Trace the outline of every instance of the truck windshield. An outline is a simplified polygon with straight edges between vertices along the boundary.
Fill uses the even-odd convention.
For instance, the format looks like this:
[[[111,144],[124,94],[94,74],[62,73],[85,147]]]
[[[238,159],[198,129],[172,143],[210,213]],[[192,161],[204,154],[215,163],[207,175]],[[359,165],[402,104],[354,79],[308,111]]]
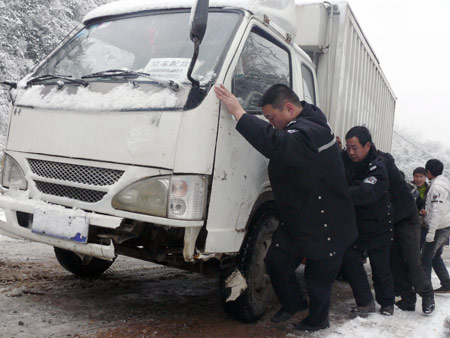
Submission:
[[[155,12],[148,15],[128,17],[102,22],[85,27],[45,61],[32,76],[54,75],[77,79],[85,78],[86,81],[108,81],[115,82],[128,79],[125,71],[122,77],[117,75],[117,70],[127,70],[149,74],[151,78],[182,83],[190,83],[185,76],[193,53],[193,44],[189,37],[189,24],[190,12]],[[239,14],[235,12],[211,12],[209,16],[207,30],[200,49],[199,57],[193,72],[193,77],[203,84],[212,81],[220,65],[221,57],[240,18]],[[133,81],[149,82],[148,77],[134,77]],[[111,77],[111,70],[115,71],[115,75]]]

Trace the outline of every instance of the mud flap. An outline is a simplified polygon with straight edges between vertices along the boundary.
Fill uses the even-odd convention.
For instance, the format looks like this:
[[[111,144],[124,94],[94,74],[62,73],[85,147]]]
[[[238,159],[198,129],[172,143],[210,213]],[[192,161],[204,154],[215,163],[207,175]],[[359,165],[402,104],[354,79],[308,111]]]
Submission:
[[[229,296],[226,300],[226,302],[233,301],[235,301],[248,287],[246,280],[240,271],[236,268],[231,275],[227,277],[225,281],[225,285],[227,288],[231,288],[231,292]]]

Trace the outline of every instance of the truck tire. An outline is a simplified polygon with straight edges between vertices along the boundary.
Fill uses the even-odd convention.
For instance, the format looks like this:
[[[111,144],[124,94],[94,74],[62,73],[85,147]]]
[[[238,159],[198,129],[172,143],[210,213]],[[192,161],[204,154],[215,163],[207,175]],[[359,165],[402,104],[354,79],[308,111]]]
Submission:
[[[246,280],[248,288],[235,300],[227,302],[226,301],[232,290],[226,287],[225,280],[233,271],[229,271],[222,275],[220,281],[220,292],[221,302],[225,312],[232,317],[244,322],[249,323],[256,321],[263,315],[274,294],[270,280],[266,270],[264,259],[272,240],[273,235],[280,222],[274,210],[265,210],[254,218],[248,235],[241,249],[236,266],[240,271]]]
[[[112,265],[113,261],[109,261],[89,256],[84,256],[83,260],[76,254],[74,252],[55,247],[54,248],[55,255],[59,263],[63,268],[72,273],[78,276],[83,277],[96,277],[100,275],[105,271]]]

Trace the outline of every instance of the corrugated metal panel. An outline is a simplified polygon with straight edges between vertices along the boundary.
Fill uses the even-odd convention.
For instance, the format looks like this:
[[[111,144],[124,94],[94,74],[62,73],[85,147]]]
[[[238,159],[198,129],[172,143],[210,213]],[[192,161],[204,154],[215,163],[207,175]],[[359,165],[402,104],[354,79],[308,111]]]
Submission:
[[[323,99],[320,103],[337,135],[344,137],[346,132],[355,125],[365,125],[370,129],[375,143],[379,149],[390,151],[391,147],[396,98],[384,74],[374,53],[346,2],[340,2],[333,5],[333,12],[332,20],[326,22],[322,20],[321,24],[331,24],[329,39],[329,49],[317,55],[317,74],[319,89]],[[323,12],[327,10],[326,4],[310,4],[300,6],[320,6]],[[298,16],[298,20],[309,21],[308,17],[304,15],[302,18]],[[296,13],[308,13],[303,10]],[[315,52],[311,48],[310,52]]]

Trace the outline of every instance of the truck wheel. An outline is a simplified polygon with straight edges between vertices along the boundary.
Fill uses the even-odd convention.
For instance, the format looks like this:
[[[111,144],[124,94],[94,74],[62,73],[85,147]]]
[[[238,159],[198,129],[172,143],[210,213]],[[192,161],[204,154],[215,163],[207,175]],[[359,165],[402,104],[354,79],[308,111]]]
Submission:
[[[221,301],[224,309],[227,314],[241,321],[249,323],[257,320],[262,316],[266,309],[274,294],[270,280],[266,270],[264,259],[272,241],[272,237],[280,222],[274,210],[266,210],[257,216],[250,229],[250,232],[244,243],[238,258],[237,266],[246,280],[248,288],[235,300],[227,302],[226,301],[232,290],[226,287],[225,280],[233,271],[229,271],[221,277],[220,290]]]
[[[113,261],[109,261],[90,256],[79,256],[74,252],[55,247],[54,248],[55,256],[62,267],[68,271],[78,276],[83,277],[96,277],[100,275],[105,271],[112,265]]]

